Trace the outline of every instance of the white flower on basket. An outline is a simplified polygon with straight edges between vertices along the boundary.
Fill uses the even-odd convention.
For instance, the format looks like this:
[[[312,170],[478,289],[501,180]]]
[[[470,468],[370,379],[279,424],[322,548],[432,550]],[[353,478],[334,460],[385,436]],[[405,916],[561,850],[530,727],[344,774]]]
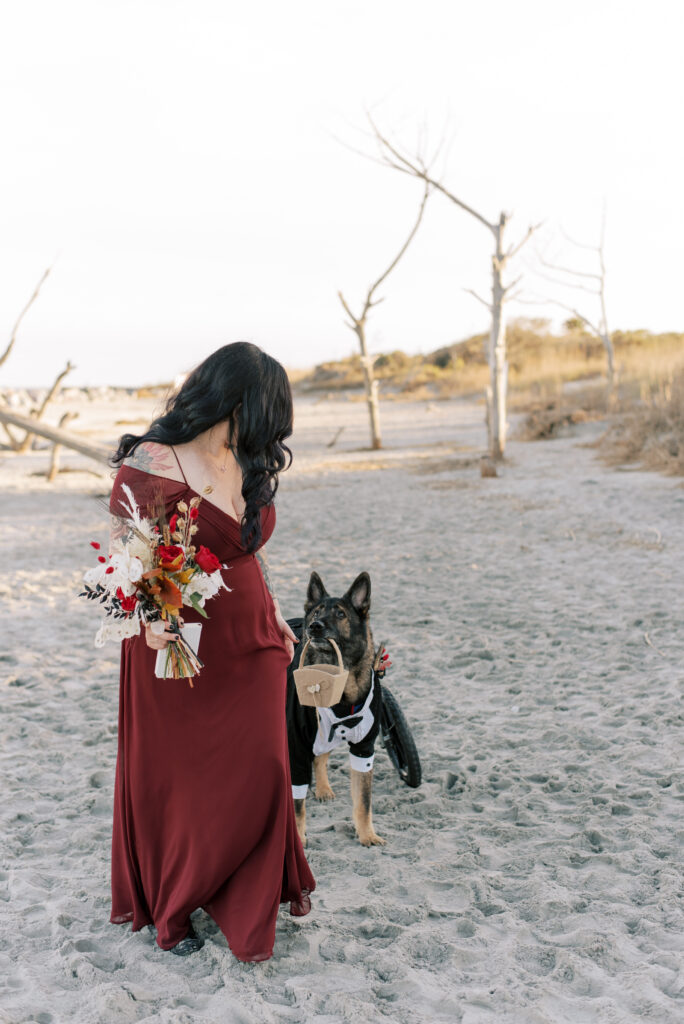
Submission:
[[[217,569],[211,575],[201,571],[195,573],[183,591],[183,604],[191,606],[197,604],[203,608],[206,601],[212,598],[222,589],[230,591],[222,578],[221,570]],[[191,599],[198,594],[197,601]]]

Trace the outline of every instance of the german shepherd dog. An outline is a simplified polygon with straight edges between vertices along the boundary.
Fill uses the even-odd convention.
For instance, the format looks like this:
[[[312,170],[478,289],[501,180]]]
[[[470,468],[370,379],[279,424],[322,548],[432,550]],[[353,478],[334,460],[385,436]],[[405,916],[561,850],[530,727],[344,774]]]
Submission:
[[[372,822],[371,797],[374,745],[380,729],[382,690],[374,672],[376,658],[369,620],[371,582],[368,573],[362,572],[342,597],[330,597],[318,575],[313,571],[308,586],[302,637],[288,674],[287,703],[287,724],[292,786],[297,826],[302,842],[306,844],[306,797],[313,769],[316,799],[323,801],[333,800],[335,796],[328,780],[327,763],[332,749],[346,741],[349,747],[353,820],[359,840],[363,846],[384,845],[385,841],[375,833]],[[338,664],[333,647],[325,638],[332,638],[339,647],[345,668],[349,673],[341,701],[329,709],[300,705],[291,670],[298,665],[305,640],[311,640],[306,662]]]

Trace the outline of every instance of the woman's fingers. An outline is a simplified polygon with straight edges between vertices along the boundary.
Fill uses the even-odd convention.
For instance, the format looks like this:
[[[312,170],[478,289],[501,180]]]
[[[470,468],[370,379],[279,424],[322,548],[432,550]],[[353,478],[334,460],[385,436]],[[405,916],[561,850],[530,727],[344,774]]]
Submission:
[[[284,635],[288,637],[293,643],[297,643],[298,638],[289,625],[284,619],[282,627]]]
[[[165,649],[170,641],[178,639],[178,635],[172,627],[166,622],[161,630],[158,623],[151,624],[147,623],[145,626],[145,637],[147,645],[154,650],[161,650]]]

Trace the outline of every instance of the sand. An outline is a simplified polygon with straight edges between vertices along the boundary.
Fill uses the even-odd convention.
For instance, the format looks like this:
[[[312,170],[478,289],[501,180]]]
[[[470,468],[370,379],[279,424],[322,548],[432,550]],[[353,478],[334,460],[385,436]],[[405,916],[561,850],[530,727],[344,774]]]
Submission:
[[[315,567],[332,593],[346,588],[362,568],[372,574],[374,637],[386,640],[393,664],[386,680],[408,717],[422,758],[424,783],[417,791],[404,786],[379,747],[374,782],[374,823],[386,847],[362,849],[351,828],[346,755],[331,758],[332,804],[308,803],[308,854],[318,885],[308,919],[279,915],[274,959],[264,964],[240,965],[211,919],[199,910],[193,921],[206,946],[186,961],[159,950],[150,931],[109,924],[109,849],[116,744],[118,649],[95,650],[96,613],[76,596],[81,573],[92,561],[88,540],[105,538],[106,519],[96,496],[106,494],[111,481],[87,460],[65,453],[66,472],[52,486],[33,474],[46,468],[46,453],[0,457],[2,649],[2,847],[0,855],[0,1022],[268,1023],[457,1022],[464,1024],[620,1024],[639,1021],[673,1023],[684,1018],[682,868],[682,590],[684,491],[679,481],[651,474],[605,468],[588,443],[602,428],[589,424],[559,441],[509,444],[509,461],[497,479],[481,479],[477,459],[484,445],[481,406],[461,401],[383,405],[386,452],[368,453],[364,405],[336,398],[298,402],[294,468],[282,477],[277,532],[268,547],[282,606],[299,615],[310,571]],[[146,420],[153,405],[105,395],[83,405],[74,429],[101,440],[126,429],[114,420]],[[325,447],[342,423],[346,428],[333,448]]]

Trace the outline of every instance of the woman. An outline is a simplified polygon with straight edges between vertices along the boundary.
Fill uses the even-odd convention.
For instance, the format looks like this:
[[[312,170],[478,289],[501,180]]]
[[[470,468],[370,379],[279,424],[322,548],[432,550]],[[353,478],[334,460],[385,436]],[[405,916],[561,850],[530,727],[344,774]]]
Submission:
[[[227,587],[207,604],[207,621],[190,608],[184,621],[203,623],[198,653],[205,666],[193,681],[155,678],[155,655],[177,634],[146,632],[122,643],[118,744],[112,853],[112,923],[132,922],[133,931],[154,922],[159,946],[184,956],[203,945],[191,927],[190,913],[202,906],[224,932],[234,956],[243,961],[262,961],[272,956],[278,903],[291,901],[291,914],[308,914],[314,884],[296,829],[290,783],[285,716],[286,670],[292,656],[294,638],[273,596],[262,549],[275,526],[274,493],[290,452],[284,442],[292,430],[292,397],[283,366],[252,344],[236,343],[222,347],[196,368],[143,436],[124,434],[112,462],[120,467],[112,493],[113,543],[120,542],[122,484],[130,486],[142,513],[162,496],[169,517],[179,502],[201,494],[195,544],[208,546],[226,567],[222,574]]]

